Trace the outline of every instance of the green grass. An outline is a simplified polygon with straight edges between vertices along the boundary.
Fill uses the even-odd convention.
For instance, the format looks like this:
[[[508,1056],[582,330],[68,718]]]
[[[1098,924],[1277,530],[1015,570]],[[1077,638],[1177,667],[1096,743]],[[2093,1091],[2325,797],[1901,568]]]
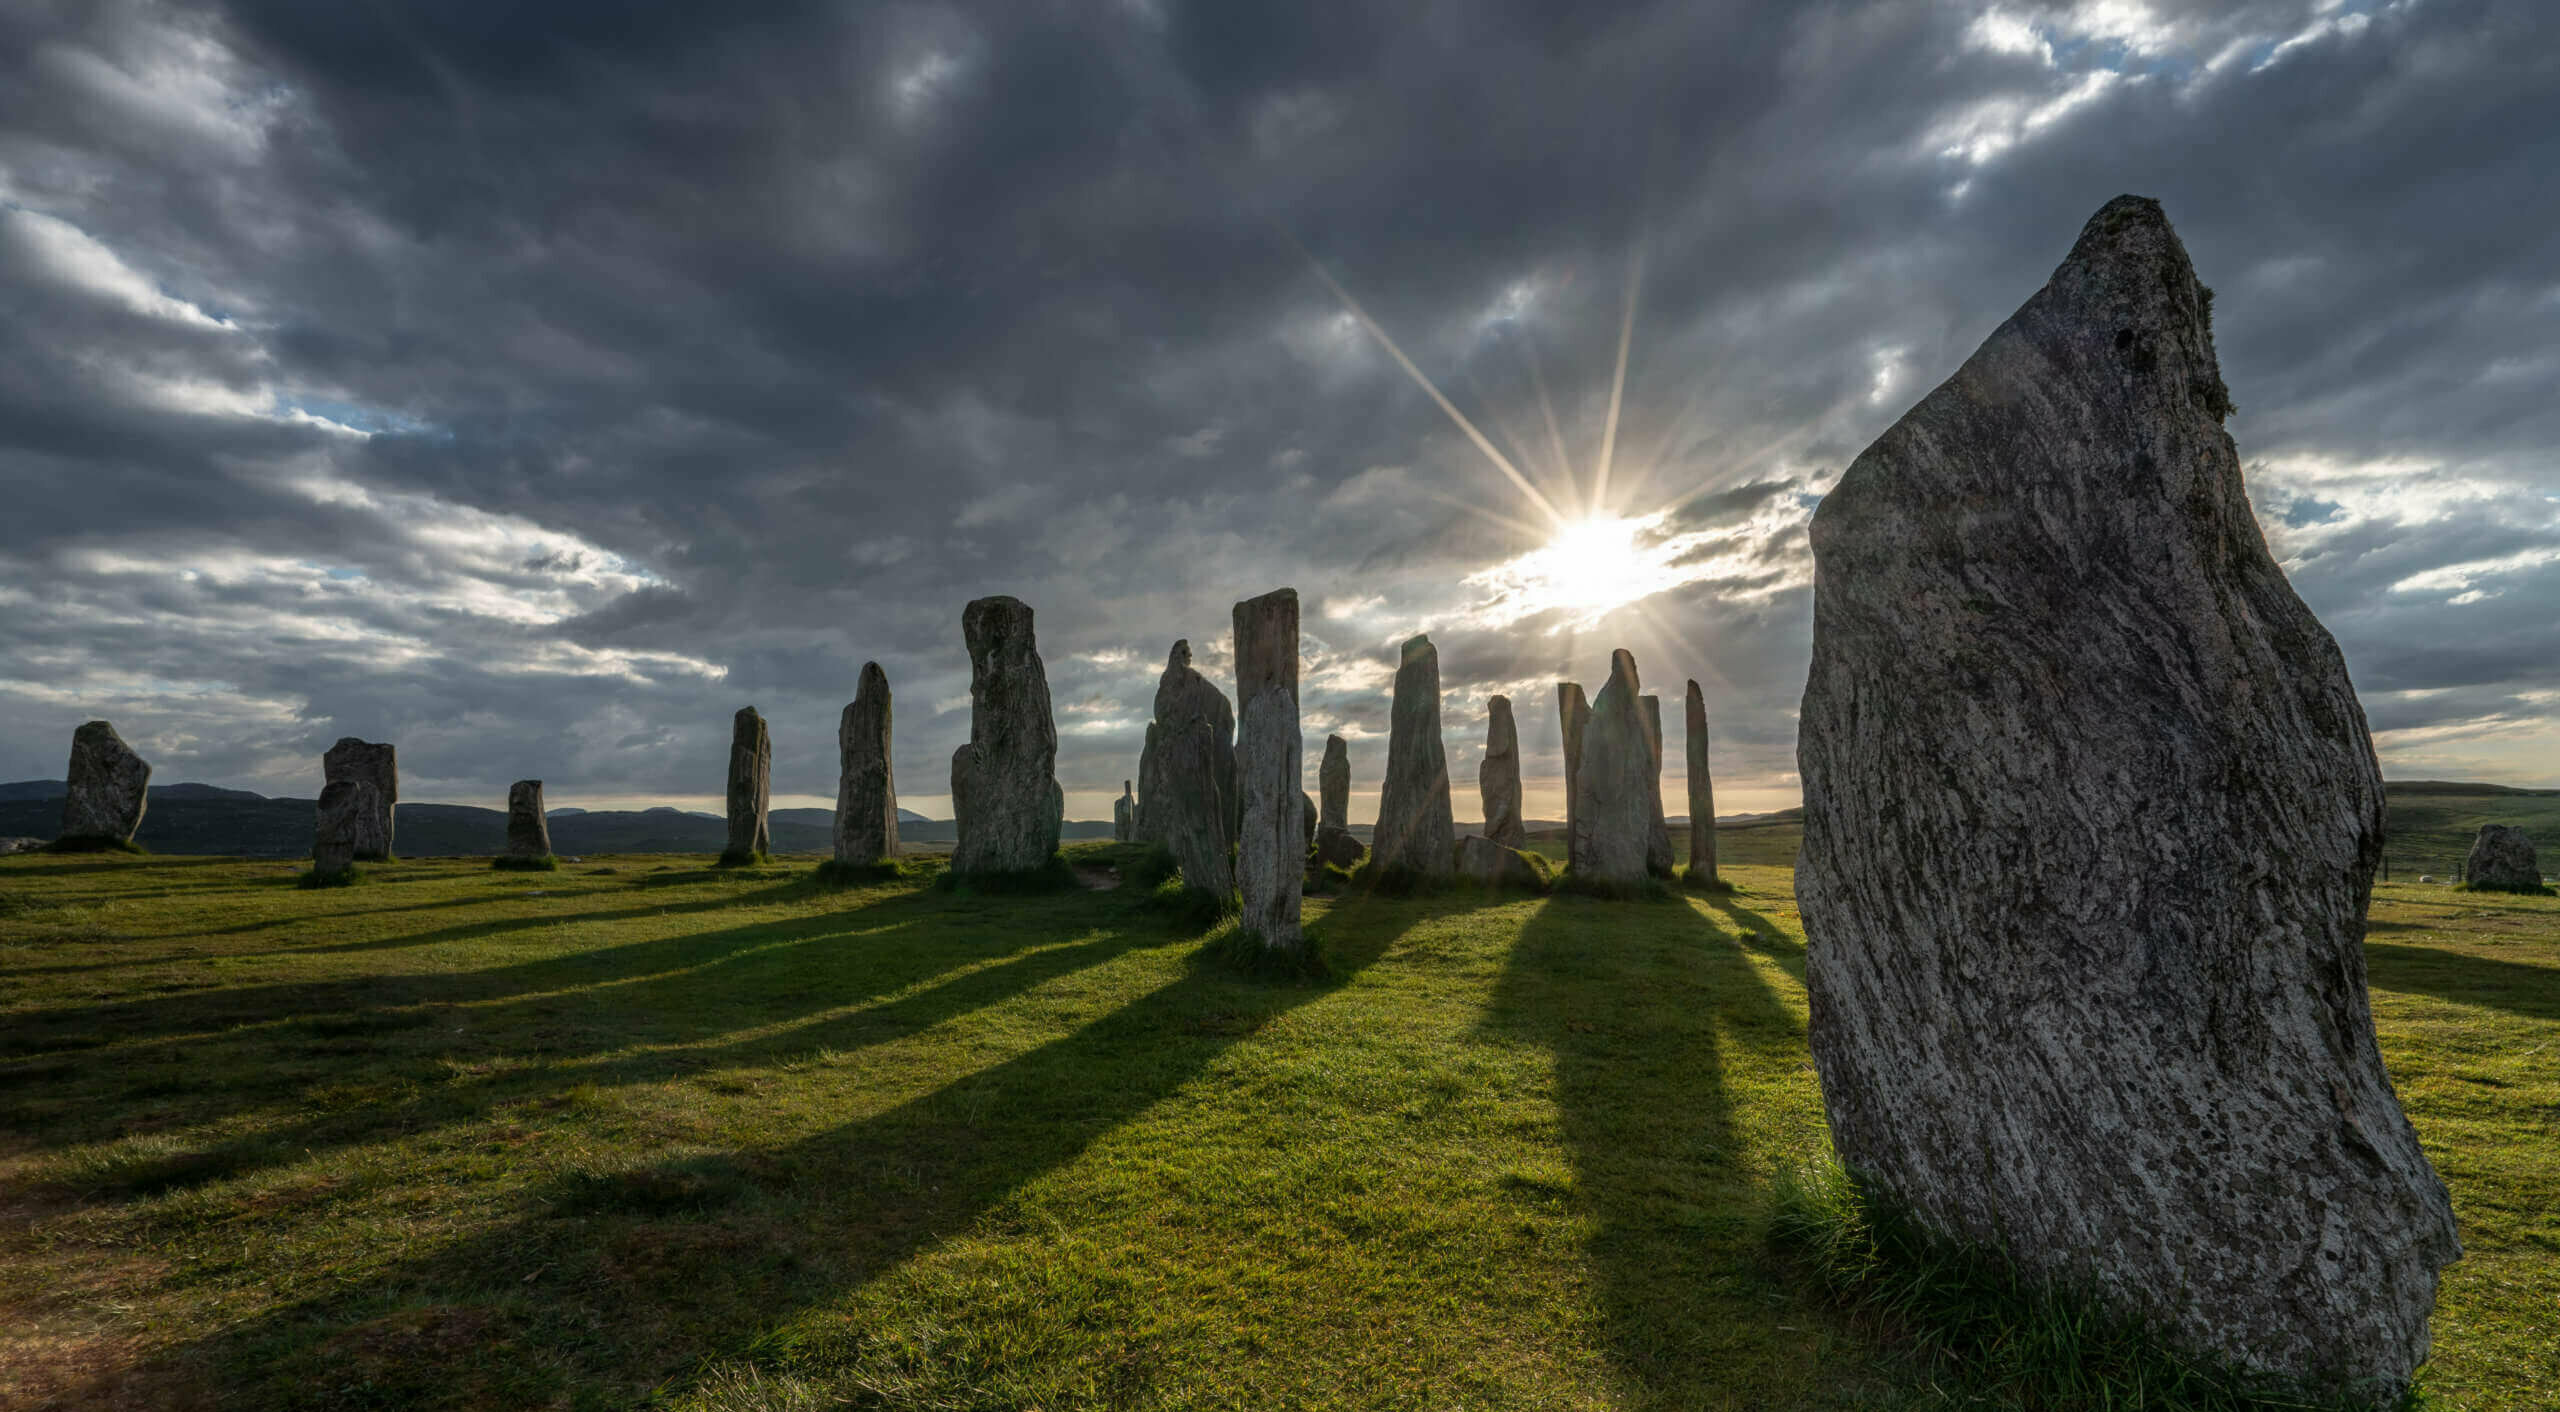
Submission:
[[[619,857],[531,877],[464,860],[380,864],[356,892],[298,891],[288,864],[102,855],[0,859],[0,1404],[305,1407],[1596,1408],[1977,1406],[1920,1358],[1918,1335],[1865,1314],[1770,1239],[1784,1177],[1828,1155],[1803,1035],[1802,938],[1784,869],[1729,860],[1739,892],[1632,905],[1576,898],[1317,896],[1304,909],[1331,969],[1320,981],[1241,977],[1213,960],[1219,937],[1130,877],[1134,854],[1095,844],[1067,850],[1077,874],[1118,868],[1120,883],[1004,897],[932,886],[938,859],[864,886],[827,886],[800,862],[720,871],[699,858]],[[2560,1405],[2560,902],[2384,887],[2368,950],[2385,1053],[2461,1217],[2468,1256],[2447,1272],[2426,1386],[2442,1406],[2519,1410]]]
[[[489,864],[493,869],[503,871],[557,871],[561,865],[555,855],[546,854],[537,856],[502,855],[492,859]]]

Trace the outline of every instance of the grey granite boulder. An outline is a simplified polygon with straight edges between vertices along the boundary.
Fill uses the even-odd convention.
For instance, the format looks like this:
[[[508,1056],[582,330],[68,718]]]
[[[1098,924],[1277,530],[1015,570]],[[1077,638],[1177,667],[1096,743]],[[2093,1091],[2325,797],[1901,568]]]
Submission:
[[[324,783],[348,779],[362,780],[373,788],[374,807],[380,812],[374,826],[366,832],[355,857],[360,861],[388,860],[393,851],[396,808],[399,793],[395,746],[389,743],[370,743],[354,737],[339,738],[323,755]]]
[[[1272,949],[1302,949],[1300,900],[1306,855],[1301,724],[1299,714],[1299,603],[1295,589],[1285,588],[1233,605],[1232,615],[1239,710],[1235,770],[1242,800],[1236,857],[1242,928]]]
[[[2509,825],[2486,824],[2479,827],[2464,870],[2465,886],[2478,890],[2538,893],[2544,890],[2534,844],[2523,829]]]
[[[1549,874],[1542,860],[1522,850],[1507,846],[1480,834],[1467,834],[1458,839],[1455,850],[1455,871],[1463,878],[1492,889],[1543,892],[1549,887]]]
[[[1565,792],[1565,831],[1569,872],[1579,867],[1580,828],[1578,824],[1579,774],[1584,738],[1590,717],[1590,708],[1582,685],[1572,682],[1558,682],[1557,691]]]
[[[2439,1269],[2460,1254],[2447,1196],[2399,1106],[2375,1044],[2361,940],[2385,813],[2368,726],[2338,649],[2267,552],[2224,421],[2232,407],[2212,349],[2209,297],[2155,201],[2124,196],[2097,212],[2048,284],[1850,466],[1814,514],[1815,632],[1798,742],[1806,827],[1796,882],[1806,928],[1810,1039],[1838,1157],[1941,1233],[2001,1248],[2028,1276],[2096,1290],[2188,1346],[2279,1374],[2352,1383],[2388,1398],[2425,1356]]]
[[[95,719],[76,728],[66,772],[66,791],[60,839],[56,846],[129,845],[145,814],[150,766],[122,740],[110,722]]]
[[[1690,882],[1712,885],[1720,880],[1716,845],[1715,808],[1709,757],[1709,728],[1700,684],[1693,678],[1686,684],[1685,725],[1688,809],[1690,820],[1688,875]]]
[[[1441,698],[1436,649],[1426,635],[1417,635],[1403,643],[1393,689],[1388,757],[1372,844],[1375,864],[1385,870],[1428,877],[1447,877],[1453,872],[1455,836],[1450,787],[1440,723]]]
[[[735,712],[726,786],[727,839],[721,861],[731,865],[752,861],[770,852],[769,815],[771,746],[767,723],[753,706],[746,706]]]
[[[1482,804],[1483,836],[1506,848],[1518,849],[1526,846],[1517,730],[1509,698],[1496,694],[1488,701],[1488,736],[1479,772],[1480,795]]]
[[[535,859],[550,857],[552,852],[544,806],[543,782],[539,780],[520,780],[511,785],[508,798],[506,858]]]
[[[839,728],[840,766],[839,792],[833,823],[833,856],[835,863],[858,868],[894,858],[899,852],[896,793],[892,760],[892,694],[883,669],[875,662],[866,662],[859,673],[855,698],[841,712]]]
[[[1661,778],[1664,753],[1659,696],[1647,695],[1641,698],[1650,756],[1647,780],[1650,799],[1650,816],[1647,841],[1646,870],[1657,877],[1666,878],[1673,876],[1675,863],[1661,791]]]
[[[1148,832],[1172,854],[1186,886],[1225,896],[1235,889],[1233,853],[1239,806],[1234,711],[1226,695],[1194,667],[1187,639],[1174,642],[1155,696],[1152,738],[1156,781],[1145,801]]]
[[[1057,742],[1045,669],[1038,655],[1032,609],[1008,595],[973,600],[963,611],[963,633],[971,661],[972,728],[969,742],[954,752],[951,775],[957,837],[950,868],[957,874],[1024,874],[1044,869],[1056,852],[1063,811],[1063,792],[1054,775]]]
[[[1659,793],[1655,748],[1646,724],[1637,669],[1632,654],[1622,648],[1613,653],[1610,677],[1591,704],[1579,738],[1579,759],[1569,772],[1574,781],[1570,873],[1581,880],[1617,886],[1642,883],[1651,873],[1652,840]]]
[[[389,848],[382,832],[383,812],[379,792],[369,779],[348,775],[326,782],[315,805],[314,872],[323,877],[339,876],[360,859],[378,859],[386,856]]]

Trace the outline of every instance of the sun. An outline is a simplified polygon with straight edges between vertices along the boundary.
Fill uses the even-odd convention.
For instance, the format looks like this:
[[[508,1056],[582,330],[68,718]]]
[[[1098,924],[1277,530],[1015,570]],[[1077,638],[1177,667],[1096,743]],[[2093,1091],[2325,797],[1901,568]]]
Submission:
[[[1620,607],[1683,584],[1698,576],[1696,566],[1688,564],[1693,536],[1665,535],[1660,513],[1642,516],[1596,515],[1564,521],[1543,544],[1473,575],[1466,580],[1489,591],[1484,619],[1497,624],[1541,613],[1560,613],[1573,625],[1586,626]]]

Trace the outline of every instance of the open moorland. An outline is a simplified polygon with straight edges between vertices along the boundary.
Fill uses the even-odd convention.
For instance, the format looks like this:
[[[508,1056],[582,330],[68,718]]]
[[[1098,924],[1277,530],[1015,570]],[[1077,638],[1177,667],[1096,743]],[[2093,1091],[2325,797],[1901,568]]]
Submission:
[[[0,859],[0,1405],[375,1407],[1885,1407],[1977,1404],[1913,1364],[1896,1329],[1829,1303],[1769,1238],[1773,1182],[1825,1153],[1825,1126],[1804,1040],[1803,943],[1786,869],[1792,827],[1725,831],[1736,894],[1616,903],[1580,898],[1308,898],[1333,975],[1315,984],[1253,982],[1202,960],[1203,937],[1153,894],[1110,887],[1114,845],[1072,845],[1087,890],[997,898],[934,887],[935,859],[867,888],[820,887],[806,862],[718,872],[689,857],[597,857],[531,878],[460,860],[387,863],[354,888],[299,890],[284,863],[108,856]],[[2398,882],[2379,889],[2366,945],[2381,1046],[2427,1151],[2451,1189],[2467,1254],[2445,1274],[2424,1393],[2435,1406],[2525,1411],[2560,1402],[2560,902]]]

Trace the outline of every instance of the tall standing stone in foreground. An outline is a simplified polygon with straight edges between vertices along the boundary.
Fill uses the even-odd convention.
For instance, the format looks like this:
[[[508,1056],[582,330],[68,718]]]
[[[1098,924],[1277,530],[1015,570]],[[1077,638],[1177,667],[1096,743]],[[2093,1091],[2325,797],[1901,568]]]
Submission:
[[[531,860],[552,856],[541,780],[520,780],[511,785],[508,798],[506,857]]]
[[[1580,733],[1578,759],[1573,768],[1571,870],[1586,880],[1619,885],[1642,883],[1648,875],[1654,823],[1659,803],[1658,754],[1647,726],[1636,665],[1631,653],[1621,648],[1613,653],[1610,677],[1591,704]]]
[[[348,774],[325,783],[315,807],[314,873],[325,878],[344,874],[358,858],[380,858],[388,854],[387,842],[381,834],[383,811],[379,792],[369,779]]]
[[[2472,889],[2537,893],[2544,890],[2535,849],[2525,830],[2509,825],[2487,824],[2480,826],[2464,867],[2465,885]]]
[[[950,866],[955,873],[1028,873],[1045,867],[1056,853],[1063,814],[1063,792],[1053,775],[1057,742],[1044,666],[1037,652],[1032,609],[1010,596],[995,596],[971,601],[963,612],[963,632],[971,662],[972,727],[970,741],[955,751],[950,772],[958,835]]]
[[[382,861],[392,856],[398,787],[396,749],[391,743],[370,743],[354,737],[339,738],[324,754],[324,783],[356,778],[372,786],[378,817],[358,845],[357,858],[361,861]]]
[[[1234,712],[1226,695],[1192,666],[1192,652],[1186,639],[1174,642],[1155,697],[1153,741],[1156,786],[1145,802],[1150,836],[1171,853],[1187,886],[1225,896],[1235,889],[1233,854],[1239,806]]]
[[[729,866],[752,861],[769,852],[770,739],[767,724],[753,706],[740,707],[733,719],[733,737],[726,782],[727,840],[720,862]]]
[[[1685,738],[1690,839],[1688,877],[1692,883],[1712,885],[1720,882],[1716,847],[1715,810],[1709,755],[1709,728],[1700,684],[1692,678],[1686,684],[1684,733]]]
[[[1675,865],[1661,789],[1664,750],[1659,696],[1645,695],[1641,700],[1651,759],[1647,780],[1650,799],[1650,816],[1647,840],[1646,866],[1648,872],[1657,877],[1667,878],[1673,875]]]
[[[2363,715],[2336,647],[2272,560],[2245,496],[2202,288],[2156,202],[2124,196],[2099,211],[2055,275],[1954,374],[1857,458],[1815,513],[1816,625],[1798,747],[1807,823],[1797,881],[1809,942],[1810,1037],[1838,1155],[1944,1233],[1999,1246],[2030,1275],[2098,1289],[2195,1346],[2274,1372],[2398,1388],[2425,1355],[2438,1269],[2460,1254],[2446,1194],[2402,1114],[2376,1049],[2360,940],[2383,824],[2383,791]]]
[[[1373,839],[1374,863],[1382,869],[1435,877],[1452,875],[1455,868],[1455,830],[1440,719],[1441,698],[1436,649],[1426,635],[1418,635],[1403,643],[1393,689],[1388,756]]]
[[[109,722],[96,719],[76,728],[66,771],[66,793],[59,845],[129,844],[146,811],[150,765],[126,745]]]
[[[1590,717],[1590,709],[1582,685],[1572,682],[1558,682],[1557,693],[1565,788],[1565,816],[1568,872],[1579,867],[1579,842],[1581,831],[1578,821],[1579,775],[1584,738]]]
[[[1114,837],[1117,842],[1129,842],[1133,839],[1136,808],[1134,781],[1124,780],[1124,794],[1114,802]]]
[[[866,662],[858,676],[856,696],[842,711],[839,728],[840,764],[839,794],[833,824],[834,862],[858,868],[896,857],[899,851],[896,793],[892,763],[892,694],[883,669],[875,662]]]
[[[1520,849],[1526,846],[1525,822],[1522,815],[1518,736],[1508,696],[1494,695],[1488,701],[1488,737],[1479,773],[1483,836],[1509,849]]]
[[[1232,615],[1239,709],[1235,766],[1241,802],[1236,864],[1242,926],[1272,949],[1301,948],[1300,905],[1307,837],[1302,816],[1304,806],[1302,744],[1298,694],[1299,604],[1295,589],[1287,587],[1234,605]]]

